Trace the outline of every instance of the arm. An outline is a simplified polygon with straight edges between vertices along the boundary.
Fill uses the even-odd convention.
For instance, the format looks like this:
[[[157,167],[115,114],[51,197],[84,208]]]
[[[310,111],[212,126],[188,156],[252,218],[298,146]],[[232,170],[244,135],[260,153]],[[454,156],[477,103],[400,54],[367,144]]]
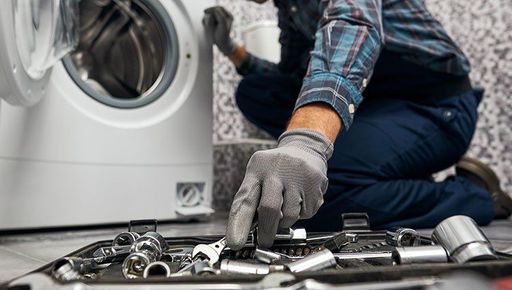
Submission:
[[[205,26],[211,30],[214,42],[224,55],[225,54],[236,67],[238,72],[242,75],[257,73],[261,74],[266,73],[290,73],[296,71],[297,67],[304,66],[296,61],[303,58],[303,54],[308,53],[310,49],[307,45],[309,42],[302,33],[298,32],[295,28],[290,25],[290,16],[287,10],[279,7],[278,14],[278,24],[281,32],[279,39],[281,46],[281,60],[279,64],[274,63],[257,57],[253,55],[242,46],[235,44],[229,35],[230,33],[233,18],[230,13],[220,6],[210,8],[205,11]]]
[[[291,119],[288,129],[306,128],[315,130],[322,133],[333,142],[341,128],[349,129],[355,112],[362,100],[362,93],[368,82],[380,52],[383,40],[381,11],[381,0],[355,0],[351,1],[339,0],[332,0],[325,9],[324,16],[321,21],[321,26],[316,35],[315,49],[312,53],[308,73],[304,79],[303,86],[296,105],[296,109]]]
[[[333,143],[342,127],[349,128],[356,108],[362,100],[361,94],[370,76],[380,51],[382,38],[381,9],[380,0],[330,0],[327,5],[321,27],[316,36],[315,48],[312,54],[308,72],[293,115],[286,132],[280,136],[277,148],[256,152],[248,162],[245,177],[240,188],[235,197],[231,208],[226,236],[228,245],[233,249],[240,249],[245,243],[252,222],[257,212],[258,222],[258,243],[266,248],[271,246],[278,228],[291,227],[297,220],[310,218],[315,215],[323,202],[323,195],[328,188],[327,163],[333,153]]]

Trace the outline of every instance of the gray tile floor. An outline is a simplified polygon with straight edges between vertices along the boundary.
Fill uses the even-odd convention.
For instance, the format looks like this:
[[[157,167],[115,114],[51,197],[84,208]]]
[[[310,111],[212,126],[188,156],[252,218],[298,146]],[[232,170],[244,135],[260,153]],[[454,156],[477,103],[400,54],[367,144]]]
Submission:
[[[102,240],[107,240],[111,239],[120,232],[127,228],[118,228],[80,230],[72,231],[29,234],[22,234],[0,235],[0,283],[14,278],[36,269],[54,260],[89,244]],[[176,223],[160,225],[158,231],[167,237],[208,235],[218,235],[224,233],[226,221],[224,217],[216,217],[210,221],[197,223]],[[512,253],[512,221],[506,220],[504,221],[495,221],[489,226],[484,228],[484,231],[497,249],[506,252]],[[429,230],[424,230],[423,233],[429,233]]]

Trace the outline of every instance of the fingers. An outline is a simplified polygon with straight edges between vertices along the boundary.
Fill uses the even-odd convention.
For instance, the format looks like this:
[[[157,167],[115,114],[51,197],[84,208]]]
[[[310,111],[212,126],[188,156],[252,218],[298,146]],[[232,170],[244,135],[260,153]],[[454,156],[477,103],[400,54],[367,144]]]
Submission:
[[[221,23],[225,22],[229,23],[233,21],[233,17],[232,14],[227,11],[224,7],[220,6],[214,6],[216,7],[211,7],[205,10],[204,11],[204,12],[206,16],[210,16],[214,19],[216,23]]]
[[[327,177],[323,177],[321,181],[313,186],[309,191],[302,194],[309,194],[308,199],[303,196],[303,200],[300,216],[301,219],[308,219],[314,216],[317,212],[320,207],[323,203],[323,196],[327,188],[328,182]]]
[[[283,217],[279,224],[279,228],[290,228],[299,219],[301,210],[302,196],[299,190],[290,188],[290,189],[286,188],[284,193],[284,197],[283,201],[282,210]]]
[[[257,179],[251,178],[246,176],[239,190],[236,194],[230,211],[226,236],[228,246],[234,250],[239,250],[245,245],[254,217],[261,193],[261,187],[259,182]]]
[[[214,18],[209,14],[205,14],[202,21],[204,27],[209,28],[213,28],[214,26]]]
[[[220,11],[219,9],[219,16],[223,18],[227,25],[228,29],[230,29],[234,18],[233,19],[233,15],[225,9],[223,7]]]
[[[266,178],[263,183],[260,201],[258,208],[258,244],[263,247],[267,248],[272,246],[278,229],[279,223],[282,217],[281,209],[283,202],[283,186],[278,178]]]

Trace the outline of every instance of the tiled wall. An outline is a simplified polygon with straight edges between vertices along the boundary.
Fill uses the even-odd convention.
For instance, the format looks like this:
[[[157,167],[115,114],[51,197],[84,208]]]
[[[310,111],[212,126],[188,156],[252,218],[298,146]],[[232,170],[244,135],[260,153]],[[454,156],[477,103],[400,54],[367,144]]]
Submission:
[[[473,65],[473,72],[471,76],[475,84],[486,88],[486,97],[480,107],[480,119],[477,132],[468,155],[476,156],[491,164],[498,173],[507,191],[512,194],[512,21],[512,0],[426,0],[429,9],[445,26],[448,31],[470,57]],[[237,109],[233,97],[235,88],[240,79],[233,67],[221,54],[216,51],[214,83],[215,94],[214,107],[215,120],[214,125],[214,141],[218,142],[216,149],[216,167],[215,203],[218,208],[228,208],[232,197],[243,177],[244,167],[251,153],[261,147],[266,148],[273,144],[268,142],[244,141],[250,138],[269,139],[269,137],[247,122]],[[219,5],[223,5],[235,15],[233,36],[239,40],[241,30],[248,25],[260,20],[274,20],[276,12],[272,4],[257,5],[246,0],[218,0]]]

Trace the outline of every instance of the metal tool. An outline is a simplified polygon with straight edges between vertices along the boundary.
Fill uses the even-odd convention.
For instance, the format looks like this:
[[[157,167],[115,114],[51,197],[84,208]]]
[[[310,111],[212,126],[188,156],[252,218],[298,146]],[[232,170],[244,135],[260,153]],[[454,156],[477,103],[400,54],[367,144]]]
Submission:
[[[219,261],[221,254],[226,247],[226,238],[224,237],[216,242],[209,244],[200,244],[195,247],[192,253],[192,258],[195,260],[207,260],[211,268]],[[253,233],[257,226],[257,223],[253,223],[250,229]]]
[[[112,243],[113,246],[131,246],[136,240],[140,238],[140,236],[138,233],[134,232],[124,232],[122,233],[121,233],[115,237]]]
[[[296,272],[315,271],[322,270],[328,268],[333,267],[337,265],[336,260],[332,252],[327,249],[325,249],[318,252],[305,257],[302,259],[285,264],[286,267],[292,272]]]
[[[307,239],[307,232],[304,228],[294,229],[290,229],[292,228],[288,229],[286,233],[277,233],[275,237],[275,240],[300,241],[306,241]]]
[[[214,243],[210,244],[201,244],[196,246],[193,251],[192,254],[193,259],[196,259],[200,257],[207,260],[209,265],[212,266],[218,262],[221,254],[226,247],[226,239],[225,237],[220,240]]]
[[[155,277],[170,277],[171,273],[171,270],[168,264],[164,262],[159,261],[148,264],[147,266],[144,270],[143,272],[143,276],[144,278]]]
[[[245,274],[264,275],[268,274],[270,271],[269,265],[261,264],[255,264],[244,262],[230,260],[224,259],[221,263],[220,267],[221,273],[228,274]]]
[[[220,270],[215,269],[211,267],[207,261],[201,261],[193,264],[193,266],[190,271],[192,275],[215,275],[220,274]]]
[[[148,232],[136,240],[130,249],[130,255],[123,261],[122,270],[124,277],[130,279],[142,277],[145,268],[150,264],[159,260],[162,254],[168,247],[167,243],[161,235],[155,232]]]
[[[357,235],[351,234],[347,234],[343,232],[337,234],[330,239],[325,242],[322,246],[332,252],[336,252],[340,250],[344,247],[348,245],[353,242],[354,238],[355,235],[357,241]]]
[[[281,257],[282,254],[274,252],[268,250],[264,250],[257,247],[254,253],[254,258],[264,263],[269,264],[270,264],[276,261],[281,260],[282,256]]]
[[[493,248],[489,241],[477,225],[475,221],[469,217],[465,216],[453,216],[441,222],[433,231],[432,238],[436,243],[444,247],[453,261],[460,264],[473,261],[496,260],[497,257]]]
[[[96,258],[99,257],[103,257],[116,256],[125,255],[127,256],[130,252],[130,250],[131,246],[127,245],[129,246],[120,246],[102,247],[93,252],[92,256]]]
[[[52,268],[52,276],[59,280],[64,281],[74,280],[83,278],[83,275],[88,274],[92,272],[106,267],[110,264],[115,262],[119,262],[123,260],[124,256],[109,256],[107,257],[88,258],[72,257],[66,257],[59,260],[55,262]]]
[[[194,247],[190,246],[191,247],[182,247],[170,248],[165,251],[162,255],[162,260],[165,260],[171,262],[176,262],[181,263],[187,260],[191,260],[192,258],[192,252]]]
[[[256,249],[253,256],[253,258],[254,258],[259,261],[268,264],[270,264],[276,261],[283,260],[290,260],[294,261],[295,260],[301,259],[304,257],[302,256],[292,256],[277,252],[275,252],[268,250],[257,248]]]
[[[434,263],[448,263],[448,255],[445,249],[441,246],[418,246],[416,247],[397,247],[393,252],[392,256],[394,261],[398,264],[411,264]]]
[[[192,252],[192,256],[190,260],[185,262],[181,262],[180,269],[177,274],[182,275],[187,272],[192,273],[198,267],[195,265],[201,265],[206,262],[211,269],[219,260],[221,254],[226,246],[226,238],[224,237],[218,241],[210,244],[200,244],[194,247]]]
[[[392,258],[392,252],[390,251],[383,251],[379,252],[374,252],[352,253],[333,253],[334,256],[337,261],[356,260],[366,260],[383,259],[387,259],[391,260]]]
[[[66,281],[75,280],[82,278],[82,275],[88,272],[92,269],[92,265],[85,263],[83,259],[79,258],[71,257],[67,257],[61,259],[54,263],[52,270],[52,276],[58,280],[62,281]]]
[[[386,241],[389,245],[397,247],[407,247],[416,246],[420,245],[420,235],[415,230],[408,228],[394,228],[396,229],[391,229],[386,232]]]

